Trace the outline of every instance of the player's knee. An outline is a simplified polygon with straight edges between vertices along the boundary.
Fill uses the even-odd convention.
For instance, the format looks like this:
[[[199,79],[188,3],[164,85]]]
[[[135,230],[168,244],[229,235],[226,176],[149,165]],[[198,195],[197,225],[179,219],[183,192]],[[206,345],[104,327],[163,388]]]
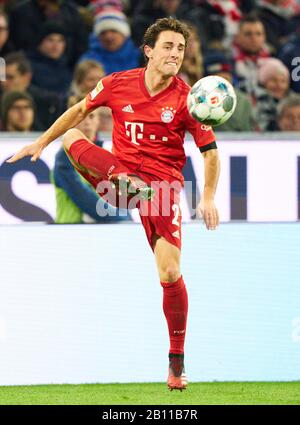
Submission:
[[[178,266],[174,264],[175,265],[168,265],[168,266],[163,268],[160,272],[160,277],[163,282],[176,282],[179,278],[181,274]]]
[[[73,143],[81,138],[82,138],[82,134],[79,129],[74,128],[72,128],[68,130],[67,131],[62,137],[62,142],[65,149],[69,150],[72,144]]]

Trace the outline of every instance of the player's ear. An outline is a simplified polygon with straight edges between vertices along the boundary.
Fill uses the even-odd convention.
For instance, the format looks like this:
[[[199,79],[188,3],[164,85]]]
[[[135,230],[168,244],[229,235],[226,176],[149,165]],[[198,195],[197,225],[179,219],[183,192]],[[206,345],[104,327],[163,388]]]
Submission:
[[[149,60],[152,56],[152,50],[153,50],[150,46],[146,45],[144,47],[144,53]]]

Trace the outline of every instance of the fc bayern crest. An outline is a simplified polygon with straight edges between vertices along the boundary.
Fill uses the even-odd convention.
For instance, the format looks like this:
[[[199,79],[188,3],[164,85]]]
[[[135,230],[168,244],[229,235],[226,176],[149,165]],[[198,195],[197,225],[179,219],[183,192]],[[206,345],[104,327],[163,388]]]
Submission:
[[[171,107],[169,109],[168,105],[166,108],[162,108],[161,119],[164,123],[170,123],[174,119],[174,115],[176,111]]]

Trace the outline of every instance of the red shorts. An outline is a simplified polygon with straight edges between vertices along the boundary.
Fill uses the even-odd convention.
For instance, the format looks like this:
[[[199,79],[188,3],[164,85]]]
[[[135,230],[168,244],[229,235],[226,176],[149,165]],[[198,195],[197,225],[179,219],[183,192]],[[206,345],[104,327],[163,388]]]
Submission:
[[[73,164],[79,173],[97,189],[98,184],[107,180],[107,176],[99,177],[90,174],[88,166],[91,162],[91,157],[95,163],[95,157],[99,156],[99,163],[101,160],[101,155],[105,155],[105,161],[110,164],[113,164],[115,170],[119,172],[138,175],[143,181],[154,188],[155,194],[152,201],[140,201],[136,206],[139,210],[141,221],[145,230],[148,241],[152,249],[155,248],[153,244],[155,235],[162,236],[170,243],[181,250],[181,212],[179,204],[181,184],[179,181],[175,181],[170,184],[156,176],[141,171],[134,168],[133,164],[129,164],[116,157],[111,153],[107,151],[103,152],[103,149],[84,140],[80,140],[73,143],[70,148],[68,154]]]

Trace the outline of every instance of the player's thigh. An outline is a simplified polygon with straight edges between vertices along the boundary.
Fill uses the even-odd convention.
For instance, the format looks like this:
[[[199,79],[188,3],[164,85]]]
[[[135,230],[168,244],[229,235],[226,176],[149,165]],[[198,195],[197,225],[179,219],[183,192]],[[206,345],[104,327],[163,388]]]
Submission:
[[[154,235],[153,237],[154,253],[156,261],[158,271],[159,275],[161,281],[173,282],[177,281],[181,274],[180,271],[180,266],[181,252],[179,248],[175,245],[171,243],[165,238],[162,236]]]

